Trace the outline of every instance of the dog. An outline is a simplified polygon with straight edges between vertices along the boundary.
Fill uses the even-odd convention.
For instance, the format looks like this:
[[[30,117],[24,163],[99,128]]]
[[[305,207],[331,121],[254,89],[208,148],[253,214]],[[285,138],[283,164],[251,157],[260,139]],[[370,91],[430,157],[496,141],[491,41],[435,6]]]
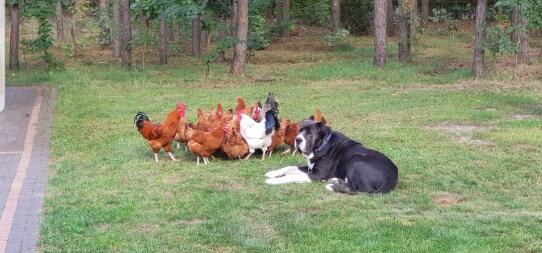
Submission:
[[[301,123],[300,129],[295,141],[295,148],[307,159],[307,166],[290,166],[280,169],[271,171],[265,174],[267,184],[274,185],[289,183],[304,183],[319,180],[327,180],[325,188],[330,191],[348,194],[355,194],[361,192],[373,194],[380,193],[387,193],[396,188],[398,180],[398,168],[387,156],[377,151],[367,148],[337,131],[333,131],[324,123],[309,119]]]

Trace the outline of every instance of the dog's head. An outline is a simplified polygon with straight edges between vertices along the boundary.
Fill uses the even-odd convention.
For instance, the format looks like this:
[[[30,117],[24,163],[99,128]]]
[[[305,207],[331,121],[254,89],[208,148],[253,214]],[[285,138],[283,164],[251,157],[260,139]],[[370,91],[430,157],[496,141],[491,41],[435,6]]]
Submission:
[[[299,133],[295,140],[295,146],[298,151],[305,155],[308,155],[314,152],[323,142],[325,137],[331,130],[324,122],[318,122],[309,119],[302,122],[300,126]]]

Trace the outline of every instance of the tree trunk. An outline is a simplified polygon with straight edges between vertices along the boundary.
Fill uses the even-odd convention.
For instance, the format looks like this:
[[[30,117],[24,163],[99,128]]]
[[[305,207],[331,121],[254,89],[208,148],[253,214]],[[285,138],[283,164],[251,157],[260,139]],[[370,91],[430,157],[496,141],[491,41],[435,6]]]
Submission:
[[[56,33],[57,41],[62,42],[66,41],[65,40],[64,27],[63,13],[62,2],[61,0],[57,0],[56,9]]]
[[[277,14],[276,20],[276,24],[282,28],[288,24],[289,22],[290,4],[290,0],[278,0],[278,2],[276,8]]]
[[[398,60],[403,63],[406,63],[411,61],[410,49],[411,45],[410,34],[409,17],[408,13],[403,7],[398,7],[403,10],[401,10],[398,16],[399,22],[399,30],[398,53]]]
[[[385,65],[387,58],[387,37],[386,33],[387,9],[387,0],[374,0],[374,32],[375,40],[374,53],[374,57],[373,61],[375,66],[379,67],[383,67]]]
[[[477,0],[476,18],[475,25],[475,39],[474,48],[473,71],[476,79],[482,78],[484,74],[484,55],[485,51],[484,49],[485,31],[486,27],[485,16],[487,0]]]
[[[414,14],[413,14],[415,7],[413,0],[400,0],[398,10],[399,35],[398,48],[398,60],[401,62],[406,63],[411,61],[411,33],[412,29],[410,19]]]
[[[174,43],[179,43],[181,36],[181,25],[179,21],[174,21],[174,25],[173,40]]]
[[[388,36],[394,36],[396,33],[396,18],[395,11],[393,3],[393,0],[388,0],[387,11],[387,28],[386,26]]]
[[[236,34],[237,26],[237,13],[238,9],[237,4],[237,0],[233,0],[232,9],[231,29],[231,35],[233,38]]]
[[[120,40],[121,60],[121,64],[122,68],[126,69],[130,69],[132,64],[132,36],[131,31],[130,8],[130,0],[119,0],[120,7],[119,12],[120,10]]]
[[[209,49],[209,47],[208,40],[210,36],[209,34],[210,34],[208,30],[203,30],[203,28],[200,34],[201,35],[200,40],[200,48],[202,53],[207,53]]]
[[[429,17],[429,0],[421,0],[421,24],[423,28],[427,28],[428,27]]]
[[[108,24],[109,15],[108,10],[108,5],[107,0],[99,0],[98,4],[99,10],[99,14],[100,42],[100,46],[103,48],[111,44],[110,35],[110,30]]]
[[[10,34],[10,48],[9,69],[14,70],[19,69],[19,60],[18,56],[19,46],[19,21],[20,9],[19,4],[14,4],[10,6],[10,21],[11,25]]]
[[[114,0],[113,2],[112,11],[112,29],[111,33],[112,41],[112,57],[117,58],[121,57],[120,56],[120,7],[119,2],[118,0]]]
[[[167,29],[167,25],[165,16],[161,16],[160,19],[159,43],[159,52],[160,64],[167,64],[167,44],[168,40]]]
[[[529,53],[529,38],[528,23],[528,19],[526,15],[522,13],[519,19],[519,22],[521,29],[518,33],[519,43],[518,59],[518,63],[524,64],[528,64],[530,62]]]
[[[333,32],[337,32],[341,27],[340,12],[340,0],[331,0],[331,12],[332,30]]]
[[[231,67],[231,74],[238,76],[243,76],[244,74],[247,49],[248,25],[248,0],[237,0],[237,20],[236,25],[237,27],[235,36],[238,41],[235,46],[234,51],[234,56]]]
[[[517,30],[520,25],[519,22],[519,5],[515,5],[512,11],[511,23],[513,30],[511,33],[511,39],[513,43],[517,43],[519,41],[518,36],[519,34]]]
[[[221,18],[223,19],[219,19],[218,26],[218,40],[217,44],[223,43],[227,35],[227,29],[226,24],[229,23],[225,20],[227,19]],[[217,62],[221,63],[225,62],[225,52],[224,50],[220,50],[217,57]]]
[[[192,24],[192,56],[199,56],[201,53],[201,27],[202,29],[201,19],[202,19],[200,15],[198,15],[193,19]]]

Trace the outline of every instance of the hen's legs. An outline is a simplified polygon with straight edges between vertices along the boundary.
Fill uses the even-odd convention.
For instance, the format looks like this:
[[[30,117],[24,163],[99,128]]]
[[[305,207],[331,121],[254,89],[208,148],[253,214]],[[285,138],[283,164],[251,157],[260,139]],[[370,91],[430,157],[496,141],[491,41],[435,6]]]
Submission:
[[[243,159],[245,160],[249,159],[254,152],[254,150],[249,150],[249,154]]]
[[[167,152],[167,153],[171,159],[173,161],[177,161],[177,160],[171,152]]]
[[[154,157],[157,164],[159,162],[158,158],[158,154],[157,153],[153,153],[154,155]]]
[[[282,154],[288,154],[291,150],[289,147],[288,149],[281,153]]]

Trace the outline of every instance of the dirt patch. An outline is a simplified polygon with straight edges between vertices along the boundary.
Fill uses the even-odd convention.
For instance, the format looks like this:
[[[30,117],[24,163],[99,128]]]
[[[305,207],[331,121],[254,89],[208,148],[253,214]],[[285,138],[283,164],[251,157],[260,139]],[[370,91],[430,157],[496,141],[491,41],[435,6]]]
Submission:
[[[491,145],[494,143],[487,141],[485,141],[475,137],[475,134],[484,131],[488,128],[475,125],[459,124],[443,124],[436,126],[430,126],[429,129],[436,130],[449,133],[454,135],[454,140],[458,142],[464,143],[468,143],[482,145]]]
[[[204,222],[205,220],[198,218],[192,218],[194,219],[186,220],[182,220],[178,222],[179,224],[186,225],[198,225]]]
[[[140,224],[137,228],[138,231],[141,232],[146,233],[154,231],[158,228],[158,225],[154,224],[146,223],[142,223],[144,224]]]
[[[512,114],[512,119],[515,120],[520,120],[529,119],[535,117],[534,115],[526,114],[514,114],[513,116]]]
[[[433,196],[432,200],[434,204],[445,207],[462,203],[466,201],[466,198],[455,194],[445,193],[440,193],[442,194],[437,194]]]
[[[433,76],[440,75],[455,71],[455,70],[462,69],[469,67],[469,62],[465,61],[451,61],[443,65],[435,68],[428,71],[424,72],[424,74]]]

